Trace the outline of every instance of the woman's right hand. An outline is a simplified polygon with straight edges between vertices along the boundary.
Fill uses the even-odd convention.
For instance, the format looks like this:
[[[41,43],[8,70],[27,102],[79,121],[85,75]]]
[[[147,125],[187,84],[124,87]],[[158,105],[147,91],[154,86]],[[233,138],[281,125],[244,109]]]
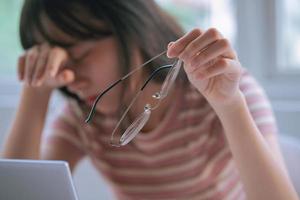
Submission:
[[[63,86],[73,81],[75,77],[74,72],[71,70],[66,68],[65,66],[69,59],[68,53],[65,49],[58,47],[52,47],[48,44],[44,43],[44,44],[34,46],[26,51],[24,54],[19,57],[18,66],[18,75],[19,79],[29,86],[33,87],[37,87],[50,88],[52,89]]]

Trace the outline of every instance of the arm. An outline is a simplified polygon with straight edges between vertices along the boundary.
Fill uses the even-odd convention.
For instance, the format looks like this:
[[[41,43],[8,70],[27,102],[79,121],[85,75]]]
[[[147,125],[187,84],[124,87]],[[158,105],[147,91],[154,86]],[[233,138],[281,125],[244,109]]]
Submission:
[[[21,102],[18,109],[17,108],[16,116],[9,133],[4,144],[4,148],[1,157],[7,158],[30,159],[60,160],[64,160],[68,162],[72,172],[75,166],[82,157],[83,155],[81,151],[70,143],[66,141],[57,139],[57,138],[51,140],[51,144],[42,144],[41,139],[45,121],[49,99],[51,94],[51,90],[39,90],[26,86],[24,86],[21,98]]]
[[[19,105],[17,110],[16,115],[6,139],[3,150],[1,153],[1,157],[9,158],[32,159],[58,159],[63,158],[73,164],[75,164],[76,156],[72,148],[68,145],[56,142],[51,149],[44,152],[42,156],[40,155],[41,137],[44,126],[50,97],[54,88],[60,87],[74,81],[74,73],[67,69],[63,69],[63,65],[68,59],[68,55],[66,51],[58,47],[51,47],[47,44],[41,44],[43,45],[35,46],[25,52],[19,59],[18,71],[19,79],[24,82],[24,84]]]
[[[270,134],[267,136],[265,136],[265,141],[266,141],[274,156],[285,172],[288,177],[289,175],[288,170],[287,170],[283,156],[281,152],[281,149],[279,144],[277,135],[275,134]]]
[[[21,97],[19,106],[17,110],[15,119],[12,125],[8,135],[4,144],[4,149],[2,153],[2,157],[9,158],[22,158],[39,159],[39,154],[41,133],[44,126],[46,113],[50,95],[51,95],[51,90],[40,90],[34,89],[30,87],[24,86]]]
[[[235,52],[232,48],[228,40],[223,37],[216,29],[212,28],[204,32],[198,29],[195,29],[176,41],[169,44],[168,49],[168,57],[177,57],[184,61],[184,68],[189,80],[207,100],[214,109],[221,121],[224,128],[227,140],[240,173],[245,190],[249,199],[261,200],[270,199],[290,200],[298,199],[296,192],[287,175],[283,166],[272,150],[264,139],[253,120],[248,109],[245,99],[239,87],[240,78],[243,70]]]
[[[248,110],[245,100],[241,94],[232,104],[225,107],[214,107],[223,125],[228,142],[241,176],[242,181],[246,192],[249,199],[298,199],[297,195],[284,169],[282,164],[280,164],[279,159],[272,152],[270,148],[257,128]]]

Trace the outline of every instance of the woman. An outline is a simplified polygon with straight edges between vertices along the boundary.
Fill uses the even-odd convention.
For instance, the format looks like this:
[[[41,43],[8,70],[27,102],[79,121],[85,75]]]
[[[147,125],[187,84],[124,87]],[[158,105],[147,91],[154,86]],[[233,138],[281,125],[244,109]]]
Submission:
[[[90,157],[94,165],[112,185],[118,199],[242,199],[246,197],[250,199],[298,199],[284,167],[276,139],[276,126],[267,100],[259,86],[247,71],[243,69],[231,44],[215,29],[204,30],[196,29],[183,35],[182,31],[173,19],[166,14],[152,1],[133,0],[129,1],[112,0],[108,1],[90,0],[86,1],[26,0],[22,12],[20,29],[22,45],[26,50],[19,60],[19,77],[24,83],[20,105],[11,130],[7,139],[3,155],[10,158],[53,159],[60,159],[68,161],[72,170],[84,156]],[[41,144],[41,137],[50,96],[57,87],[66,95],[66,106],[54,122],[51,134]],[[164,85],[164,80],[170,80],[167,71],[183,69],[169,89]],[[93,104],[95,109],[95,115],[91,115],[90,123],[84,122]]]

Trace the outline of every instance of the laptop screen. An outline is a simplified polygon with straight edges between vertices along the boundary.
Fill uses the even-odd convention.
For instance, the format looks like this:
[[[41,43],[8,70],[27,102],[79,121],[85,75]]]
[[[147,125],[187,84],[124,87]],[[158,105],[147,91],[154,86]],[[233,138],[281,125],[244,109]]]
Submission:
[[[30,160],[1,159],[0,160],[0,199],[19,200],[54,200],[78,200],[69,167],[67,162],[63,161]]]

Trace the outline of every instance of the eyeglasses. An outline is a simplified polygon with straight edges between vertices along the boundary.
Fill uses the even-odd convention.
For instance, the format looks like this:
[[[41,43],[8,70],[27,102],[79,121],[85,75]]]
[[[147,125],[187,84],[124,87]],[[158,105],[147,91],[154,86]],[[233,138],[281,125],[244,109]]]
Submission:
[[[152,111],[159,107],[161,102],[168,94],[174,84],[175,80],[179,73],[182,64],[182,60],[177,60],[172,64],[165,65],[159,67],[153,72],[151,74],[144,83],[138,90],[130,102],[122,115],[120,119],[117,123],[111,135],[110,142],[112,146],[119,147],[123,146],[129,143],[142,129],[148,121],[150,117]],[[128,121],[129,115],[133,110],[136,110],[135,107],[143,95],[143,94],[148,83],[161,71],[167,69],[169,70],[159,90],[152,95],[153,101],[152,103],[146,102],[145,101],[143,109],[140,113],[133,121],[126,129],[122,129],[121,125]],[[113,83],[106,89],[98,95],[94,102],[90,112],[86,120],[86,123],[89,123],[92,119],[95,113],[95,108],[100,99],[109,91],[143,67],[152,61],[167,53],[164,51],[150,59],[121,78]]]

